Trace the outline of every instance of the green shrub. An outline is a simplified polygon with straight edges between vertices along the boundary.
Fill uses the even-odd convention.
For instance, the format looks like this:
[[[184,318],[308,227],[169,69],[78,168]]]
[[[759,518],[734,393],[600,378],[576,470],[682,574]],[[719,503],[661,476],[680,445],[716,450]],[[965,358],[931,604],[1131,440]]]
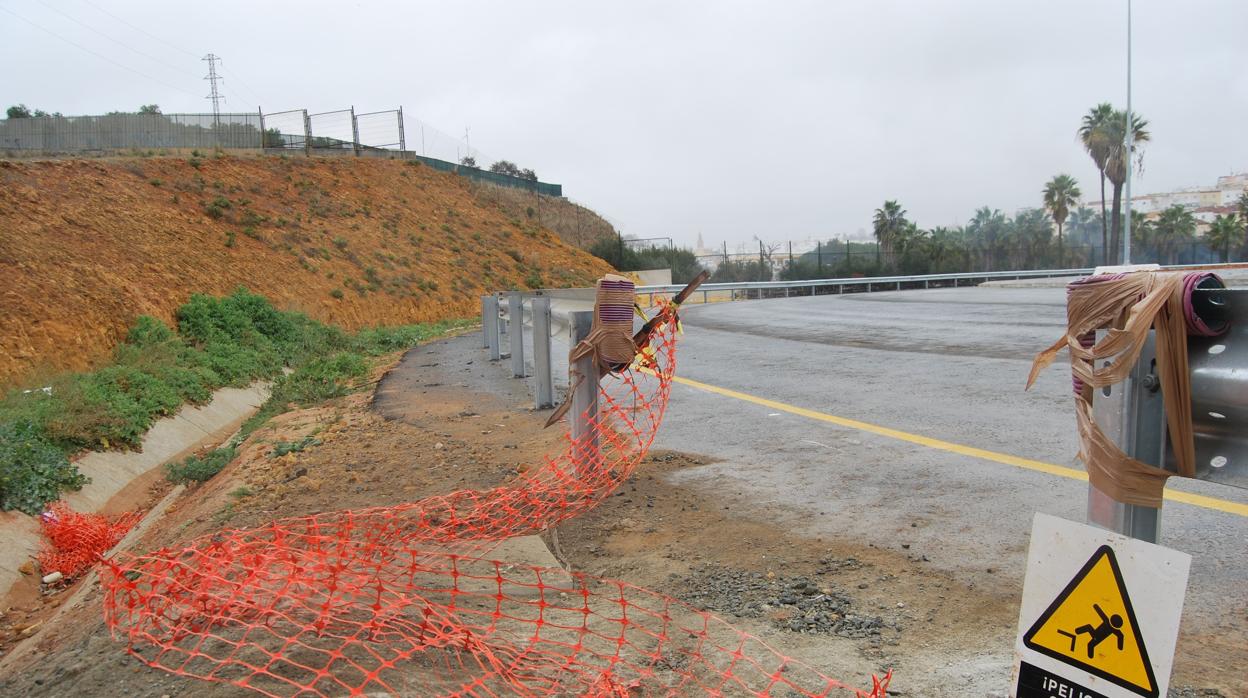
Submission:
[[[47,503],[57,500],[63,490],[78,490],[89,481],[68,459],[63,451],[45,439],[33,424],[22,422],[18,423],[0,423],[0,510],[16,509],[31,515],[39,514]]]
[[[91,372],[58,376],[45,390],[13,391],[0,400],[0,509],[37,510],[63,490],[81,487],[85,481],[69,463],[66,455],[83,448],[102,449],[139,446],[143,436],[157,418],[174,413],[184,404],[206,402],[217,388],[275,378],[272,397],[244,427],[245,434],[292,405],[306,406],[345,394],[356,387],[368,369],[367,357],[403,349],[464,322],[454,322],[368,330],[352,335],[298,313],[277,311],[264,297],[240,289],[225,297],[194,296],[176,312],[177,331],[158,319],[140,315],[107,366]],[[220,452],[171,466],[171,478],[203,480],[222,467]],[[281,375],[286,366],[295,368],[289,375]]]
[[[191,456],[180,462],[166,463],[167,472],[166,476],[169,481],[178,484],[190,482],[204,482],[219,473],[236,456],[236,449],[232,445],[206,452],[203,456]]]
[[[339,288],[333,288],[329,293],[332,297],[336,299],[340,299],[344,298],[344,292]]]
[[[126,338],[126,343],[141,348],[157,346],[176,339],[175,333],[167,324],[160,320],[146,315],[137,316],[134,324],[128,332]]]
[[[312,359],[298,368],[292,373],[282,377],[275,383],[272,395],[286,403],[292,403],[299,406],[307,406],[347,394],[350,382],[366,373],[367,365],[362,355],[352,352],[339,352],[327,357]]]
[[[310,447],[319,445],[323,442],[310,435],[304,437],[298,441],[293,442],[279,441],[274,444],[274,448],[270,455],[273,458],[280,457],[293,452],[301,452]]]

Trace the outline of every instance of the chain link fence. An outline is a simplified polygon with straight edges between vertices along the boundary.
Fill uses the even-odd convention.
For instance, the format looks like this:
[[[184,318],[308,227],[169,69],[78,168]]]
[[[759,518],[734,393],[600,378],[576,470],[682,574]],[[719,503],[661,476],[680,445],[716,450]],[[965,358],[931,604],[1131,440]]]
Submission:
[[[98,116],[43,116],[0,119],[0,155],[19,157],[121,153],[173,149],[242,149],[327,155],[334,154],[389,157],[419,161],[430,167],[498,186],[517,188],[561,198],[562,185],[495,172],[459,161],[458,153],[481,155],[463,143],[462,152],[453,139],[416,121],[414,143],[407,142],[402,108],[357,114],[354,107],[311,114],[305,109],[268,113],[182,114],[117,113]],[[426,153],[431,140],[437,154],[456,152],[455,161],[431,157]]]
[[[261,115],[257,112],[244,114],[155,114],[137,113],[94,116],[56,116],[0,119],[0,150],[18,154],[35,153],[50,154],[107,151],[190,148],[260,148],[262,141]]]

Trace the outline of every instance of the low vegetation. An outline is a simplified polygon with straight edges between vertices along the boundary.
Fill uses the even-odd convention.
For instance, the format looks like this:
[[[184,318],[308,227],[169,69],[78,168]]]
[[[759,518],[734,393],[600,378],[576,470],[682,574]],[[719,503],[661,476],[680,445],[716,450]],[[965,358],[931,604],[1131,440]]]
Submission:
[[[591,253],[606,261],[620,271],[632,271],[656,269],[671,269],[673,283],[679,284],[688,283],[703,270],[692,251],[680,248],[655,246],[633,247],[617,237],[604,237],[597,240],[588,248]]]
[[[453,321],[364,330],[351,334],[296,313],[276,310],[264,297],[241,289],[225,297],[196,295],[176,312],[176,330],[155,318],[140,316],[107,365],[89,372],[60,375],[45,387],[10,392],[0,403],[0,508],[36,514],[62,491],[80,488],[86,481],[69,460],[69,455],[84,449],[136,448],[155,420],[175,413],[184,403],[204,404],[219,387],[246,385],[260,379],[274,380],[271,398],[246,425],[248,434],[270,417],[294,406],[305,406],[348,393],[369,368],[368,358],[399,350],[466,323]],[[173,481],[203,481],[228,463],[233,454],[227,448],[171,466],[169,474]]]
[[[233,443],[224,447],[215,449],[199,456],[193,455],[182,461],[167,464],[167,479],[176,484],[192,482],[204,482],[220,472],[234,457],[236,453],[236,447]]]

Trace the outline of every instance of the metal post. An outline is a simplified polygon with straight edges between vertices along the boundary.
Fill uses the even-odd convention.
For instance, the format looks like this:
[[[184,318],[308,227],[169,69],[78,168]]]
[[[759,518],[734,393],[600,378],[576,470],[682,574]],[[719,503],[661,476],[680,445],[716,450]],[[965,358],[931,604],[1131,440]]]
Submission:
[[[586,464],[589,471],[593,471],[593,465],[600,457],[598,434],[593,427],[598,411],[599,374],[593,356],[589,355],[577,361],[569,367],[569,386],[576,386],[571,397],[570,418],[571,427],[570,431],[573,460],[574,476],[579,474],[578,464]],[[570,313],[572,340],[573,347],[589,335],[593,320],[593,311],[580,311]]]
[[[353,135],[353,147],[354,155],[358,157],[360,154],[360,143],[358,127],[358,122],[355,114],[353,104],[350,108],[351,119]]]
[[[1093,408],[1095,419],[1106,435],[1128,455],[1144,463],[1161,467],[1165,461],[1166,433],[1163,398],[1160,391],[1153,389],[1160,384],[1153,370],[1155,354],[1154,338],[1151,333],[1133,370],[1121,383],[1095,390]],[[1161,509],[1121,503],[1089,484],[1087,514],[1089,523],[1138,539],[1155,543],[1160,539]],[[1105,331],[1098,331],[1098,339],[1104,336]]]
[[[264,115],[261,107],[258,107],[260,137],[260,149],[263,151],[266,141],[266,134],[264,120]]]
[[[523,314],[523,297],[519,292],[508,293],[508,310],[509,320],[508,329],[510,344],[510,353],[511,365],[514,377],[521,378],[525,377],[523,338],[524,319]]]
[[[817,265],[818,275],[821,279],[823,275],[822,257],[821,248],[821,241],[817,241]]]
[[[506,326],[501,310],[502,306],[502,293],[497,293],[494,298],[495,308],[494,318],[495,330],[496,335],[499,339],[500,351],[500,359],[501,357],[501,339]]]
[[[488,299],[492,297],[487,295],[481,297],[482,326],[483,344],[483,348],[489,348],[490,344],[489,339],[490,325],[489,321],[490,317],[488,309]]]
[[[302,110],[304,124],[305,142],[305,155],[310,156],[312,148],[312,135],[310,118],[306,109]]]
[[[485,334],[490,361],[497,361],[501,359],[499,325],[499,315],[498,298],[494,294],[483,298],[485,321]]]
[[[1130,264],[1131,244],[1131,176],[1133,149],[1132,111],[1131,98],[1131,50],[1132,46],[1131,15],[1131,0],[1127,0],[1127,68],[1125,145],[1127,161],[1126,165],[1125,188],[1126,201],[1125,206],[1123,252],[1123,265]]]
[[[551,348],[550,325],[551,320],[550,301],[549,297],[534,297],[531,302],[531,310],[533,321],[532,333],[536,383],[536,409],[545,409],[553,407],[553,376],[551,358]]]
[[[403,118],[403,109],[401,105],[398,109],[398,123],[399,137],[400,153],[406,152],[405,132]]]

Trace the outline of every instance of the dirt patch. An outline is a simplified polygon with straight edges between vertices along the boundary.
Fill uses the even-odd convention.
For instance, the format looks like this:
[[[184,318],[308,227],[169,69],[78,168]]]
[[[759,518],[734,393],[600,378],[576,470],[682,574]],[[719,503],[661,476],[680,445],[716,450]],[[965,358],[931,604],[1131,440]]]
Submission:
[[[849,638],[871,638],[877,647],[885,632],[894,637],[902,631],[900,625],[887,621],[880,615],[862,614],[855,609],[854,599],[845,592],[833,588],[835,584],[824,584],[819,579],[801,576],[777,576],[773,571],[766,574],[712,565],[697,565],[682,582],[685,589],[679,596],[688,603],[717,613],[727,618],[765,618],[778,628],[800,633],[827,633]],[[860,564],[854,557],[841,560],[822,558],[819,564],[828,566],[815,571],[815,575],[823,575],[832,570],[857,568]]]
[[[693,454],[654,452],[643,462],[638,475],[597,509],[557,530],[560,552],[575,570],[627,580],[716,613],[779,650],[853,683],[872,673],[895,670],[897,688],[939,685],[939,676],[948,676],[962,689],[1004,685],[1004,676],[991,681],[958,664],[958,658],[978,658],[1012,648],[1017,600],[951,578],[931,568],[922,557],[903,548],[885,550],[852,542],[803,537],[777,524],[770,510],[745,506],[708,492],[671,484],[665,474],[710,463],[711,459]],[[917,695],[939,695],[943,693],[918,691]]]

